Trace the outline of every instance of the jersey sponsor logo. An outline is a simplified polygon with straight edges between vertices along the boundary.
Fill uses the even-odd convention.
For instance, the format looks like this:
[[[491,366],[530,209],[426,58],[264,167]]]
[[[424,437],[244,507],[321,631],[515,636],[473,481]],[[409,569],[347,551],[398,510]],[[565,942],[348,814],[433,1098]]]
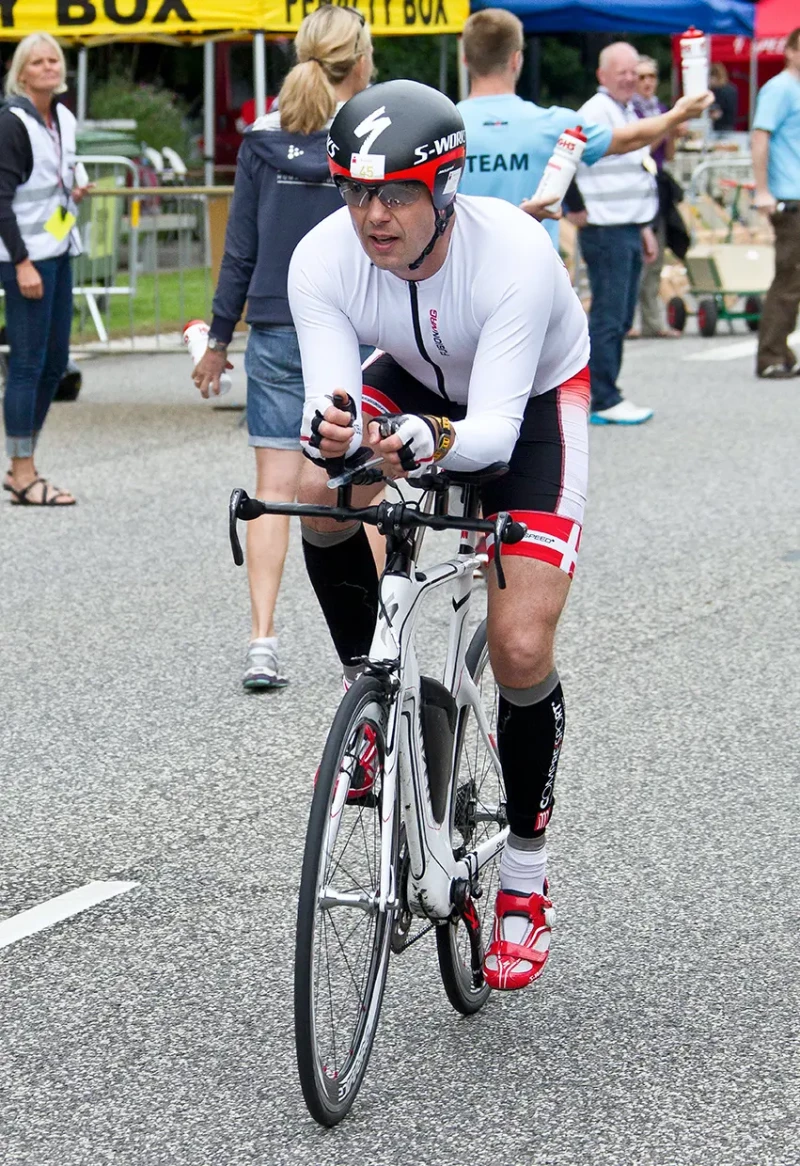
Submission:
[[[385,105],[371,112],[354,130],[356,137],[364,139],[361,146],[360,153],[369,154],[375,141],[392,123],[390,117],[385,114]]]
[[[485,120],[482,124],[482,126],[487,127],[501,127],[509,125],[508,121],[496,118]]]
[[[438,328],[438,314],[435,309],[431,309],[429,315],[433,341],[441,355],[446,356],[449,354],[441,338]]]
[[[297,157],[304,155],[304,150],[301,149],[293,145],[290,145],[287,154],[287,158],[291,160]]]
[[[415,148],[416,159],[414,165],[424,164],[430,157],[437,157],[447,153],[460,146],[465,145],[466,138],[465,131],[460,130],[435,140],[432,144],[426,143]]]
[[[467,173],[490,173],[496,171],[528,171],[528,153],[522,154],[512,154],[507,158],[502,154],[498,154],[493,157],[489,154],[475,155],[466,155]]]

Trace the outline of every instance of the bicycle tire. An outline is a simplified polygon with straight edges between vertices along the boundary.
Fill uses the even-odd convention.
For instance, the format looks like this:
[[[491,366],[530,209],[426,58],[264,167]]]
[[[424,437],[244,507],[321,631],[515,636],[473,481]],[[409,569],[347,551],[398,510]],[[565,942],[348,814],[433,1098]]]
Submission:
[[[370,897],[380,887],[380,847],[384,824],[381,801],[388,699],[377,680],[364,675],[348,690],[337,712],[326,743],[317,777],[307,831],[297,915],[294,997],[296,1053],[301,1086],[309,1112],[322,1126],[335,1126],[349,1111],[362,1083],[376,1033],[388,969],[394,911],[368,911],[359,907],[325,906],[320,901],[322,887],[336,893],[346,890]],[[344,793],[353,788],[354,774],[364,758],[369,735],[365,726],[374,734],[375,756],[371,794],[351,803]],[[397,878],[399,815],[395,812],[392,851],[392,889],[396,892]],[[361,930],[348,955],[334,916],[339,912],[347,919],[347,944]],[[362,864],[357,850],[363,838],[366,853]],[[341,950],[341,975],[336,967],[337,945]],[[338,858],[340,841],[348,861]]]
[[[475,732],[475,751],[471,737],[475,718],[469,705],[460,710],[451,782],[454,787],[451,797],[451,833],[464,849],[471,849],[478,841],[505,827],[505,793],[501,778],[490,763],[490,755],[484,744],[485,758],[480,757],[481,734]],[[437,952],[440,972],[446,995],[452,1006],[463,1015],[473,1015],[485,1005],[491,991],[481,972],[477,976],[471,964],[469,940],[464,923],[458,918],[436,928]],[[483,950],[489,943],[493,919],[494,898],[499,882],[499,854],[480,871],[482,897],[474,905],[480,921]],[[465,667],[479,688],[489,666],[485,619],[473,636],[465,657]],[[490,725],[496,723],[496,685],[492,675],[487,711]]]

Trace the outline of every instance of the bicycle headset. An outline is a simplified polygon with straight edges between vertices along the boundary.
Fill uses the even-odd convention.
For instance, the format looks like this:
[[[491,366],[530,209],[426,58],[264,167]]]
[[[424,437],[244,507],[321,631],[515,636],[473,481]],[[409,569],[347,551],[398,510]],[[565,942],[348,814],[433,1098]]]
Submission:
[[[455,105],[441,92],[415,81],[394,80],[370,87],[348,100],[333,119],[327,142],[330,170],[334,180],[347,179],[371,188],[389,182],[418,182],[424,184],[431,196],[435,219],[434,233],[427,247],[409,267],[415,270],[430,253],[452,217],[457,189],[465,166],[466,147],[464,123]]]

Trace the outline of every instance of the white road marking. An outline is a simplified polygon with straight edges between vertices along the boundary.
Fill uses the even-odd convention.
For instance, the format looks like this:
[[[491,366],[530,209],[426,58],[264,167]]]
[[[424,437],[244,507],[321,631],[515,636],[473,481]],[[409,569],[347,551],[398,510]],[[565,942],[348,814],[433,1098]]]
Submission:
[[[32,935],[104,901],[127,892],[139,884],[135,882],[113,881],[94,881],[56,897],[0,922],[0,949]]]
[[[689,362],[699,361],[708,362],[717,362],[737,359],[755,354],[757,349],[757,339],[754,337],[736,342],[716,345],[698,352],[694,352],[683,357],[682,361]],[[800,329],[791,334],[788,339],[790,344],[800,340]]]

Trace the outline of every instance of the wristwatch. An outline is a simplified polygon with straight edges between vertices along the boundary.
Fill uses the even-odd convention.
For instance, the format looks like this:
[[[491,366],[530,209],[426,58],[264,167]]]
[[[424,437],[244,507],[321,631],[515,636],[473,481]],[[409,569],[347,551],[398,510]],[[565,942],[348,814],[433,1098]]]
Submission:
[[[227,351],[228,344],[220,340],[220,339],[209,334],[207,341],[207,349],[211,351]]]

